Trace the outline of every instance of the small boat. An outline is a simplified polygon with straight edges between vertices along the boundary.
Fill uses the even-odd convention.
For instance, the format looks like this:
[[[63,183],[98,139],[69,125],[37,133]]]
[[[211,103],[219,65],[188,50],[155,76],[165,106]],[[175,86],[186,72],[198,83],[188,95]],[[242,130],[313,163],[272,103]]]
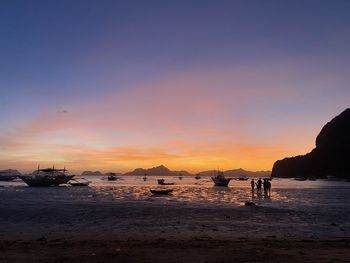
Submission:
[[[238,180],[243,181],[245,181],[249,179],[249,178],[245,176],[242,176],[238,178]]]
[[[142,177],[143,181],[145,181],[147,180],[147,174],[145,174],[143,178]]]
[[[38,166],[38,169],[31,174],[29,175],[18,176],[29,186],[58,186],[61,184],[66,184],[76,175],[68,175],[66,169],[58,169],[52,168],[40,169]]]
[[[117,181],[115,180],[119,179],[116,175],[115,173],[108,173],[108,178],[107,176],[108,181]]]
[[[7,169],[9,170],[4,170],[0,171],[0,181],[12,181],[19,177],[21,174],[15,170]]]
[[[335,176],[326,176],[327,180],[330,181],[340,181],[341,179]]]
[[[212,181],[214,182],[215,186],[218,186],[227,187],[229,183],[232,178],[227,178],[224,176],[224,172],[222,172],[218,171],[216,176],[215,177],[211,177]]]
[[[201,179],[201,176],[199,174],[195,176],[196,181],[197,180]]]
[[[308,180],[311,181],[316,181],[318,179],[315,177],[308,177]]]
[[[68,183],[69,184],[72,186],[88,186],[90,183],[90,181],[84,178],[73,178],[75,179],[71,179]]]
[[[179,176],[178,179],[181,180],[184,178],[181,176]]]
[[[173,185],[176,183],[171,182],[173,183],[166,183],[164,179],[159,179],[157,180],[159,185]]]
[[[173,192],[173,189],[151,189],[150,192],[155,195],[167,195]]]
[[[294,180],[299,181],[305,181],[308,179],[305,177],[297,177],[295,178],[294,179]]]

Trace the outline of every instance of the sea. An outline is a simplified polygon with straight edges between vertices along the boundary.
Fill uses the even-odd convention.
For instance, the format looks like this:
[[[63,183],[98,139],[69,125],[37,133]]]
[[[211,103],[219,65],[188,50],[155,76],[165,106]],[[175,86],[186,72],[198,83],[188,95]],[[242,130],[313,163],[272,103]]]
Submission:
[[[157,202],[164,203],[169,203],[174,202],[198,205],[209,205],[242,206],[248,201],[252,201],[258,205],[277,207],[295,207],[308,206],[312,207],[325,205],[329,206],[336,205],[350,210],[350,182],[346,181],[332,181],[319,179],[315,181],[297,181],[293,179],[275,178],[271,181],[272,185],[272,189],[270,194],[259,193],[251,190],[250,180],[243,181],[232,179],[228,187],[215,187],[210,177],[201,177],[199,180],[192,177],[185,176],[181,178],[169,176],[148,176],[146,181],[142,176],[119,176],[117,181],[108,181],[106,176],[89,176],[84,178],[90,181],[90,186],[78,186],[62,185],[58,187],[29,187],[19,179],[11,182],[0,182],[0,195],[5,193],[15,197],[15,196],[26,199],[44,198],[48,201],[63,200],[82,201],[86,200],[105,201]],[[173,189],[172,194],[163,196],[155,196],[149,191],[152,189]],[[161,178],[167,183],[174,183],[174,185],[158,185],[157,180]],[[76,178],[82,178],[77,175]],[[254,178],[256,183],[257,178]]]

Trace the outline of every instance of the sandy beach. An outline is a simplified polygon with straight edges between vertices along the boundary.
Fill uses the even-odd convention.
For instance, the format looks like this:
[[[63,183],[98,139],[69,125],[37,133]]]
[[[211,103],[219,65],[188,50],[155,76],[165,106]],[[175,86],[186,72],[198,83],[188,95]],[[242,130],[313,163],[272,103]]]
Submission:
[[[75,262],[83,260],[85,262],[267,262],[348,262],[350,235],[349,190],[348,185],[340,186],[336,185],[301,188],[284,188],[285,180],[280,183],[280,188],[273,189],[270,197],[254,196],[257,205],[252,207],[244,206],[242,202],[252,198],[250,188],[238,187],[223,189],[207,186],[204,179],[203,186],[185,184],[174,186],[174,192],[172,196],[157,197],[150,195],[147,190],[152,184],[144,186],[139,183],[132,185],[128,182],[99,185],[99,181],[87,188],[60,187],[32,188],[21,185],[1,187],[0,213],[0,262]],[[192,195],[207,196],[208,201],[197,199]],[[335,200],[345,200],[341,204]]]

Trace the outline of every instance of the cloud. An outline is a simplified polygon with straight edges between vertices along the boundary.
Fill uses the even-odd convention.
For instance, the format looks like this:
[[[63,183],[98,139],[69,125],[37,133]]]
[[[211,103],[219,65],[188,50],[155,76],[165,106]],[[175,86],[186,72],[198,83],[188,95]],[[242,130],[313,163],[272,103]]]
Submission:
[[[164,163],[176,168],[198,170],[212,166],[243,167],[250,169],[270,169],[274,161],[285,156],[304,153],[311,149],[318,130],[330,118],[319,113],[325,109],[323,104],[313,100],[314,94],[308,91],[309,86],[317,85],[320,93],[328,89],[322,85],[322,78],[307,74],[307,70],[292,65],[277,67],[244,67],[213,72],[193,72],[161,78],[151,82],[121,89],[94,98],[89,101],[77,101],[69,106],[69,111],[46,108],[39,114],[17,126],[14,130],[0,136],[0,158],[3,164],[22,163],[24,168],[37,163],[67,163],[77,170],[92,166],[103,169],[117,168],[127,170],[133,167],[154,165]]]

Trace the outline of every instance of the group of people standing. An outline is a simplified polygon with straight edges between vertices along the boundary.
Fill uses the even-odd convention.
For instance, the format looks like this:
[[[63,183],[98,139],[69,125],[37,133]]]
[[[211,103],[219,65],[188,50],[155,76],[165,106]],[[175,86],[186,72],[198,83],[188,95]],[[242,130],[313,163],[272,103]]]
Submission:
[[[256,186],[257,193],[260,194],[262,193],[262,187],[264,190],[264,194],[267,195],[267,194],[270,195],[271,189],[271,182],[268,178],[264,178],[263,181],[260,177],[255,184],[255,182],[253,178],[251,181],[251,188],[253,193],[255,189]]]

